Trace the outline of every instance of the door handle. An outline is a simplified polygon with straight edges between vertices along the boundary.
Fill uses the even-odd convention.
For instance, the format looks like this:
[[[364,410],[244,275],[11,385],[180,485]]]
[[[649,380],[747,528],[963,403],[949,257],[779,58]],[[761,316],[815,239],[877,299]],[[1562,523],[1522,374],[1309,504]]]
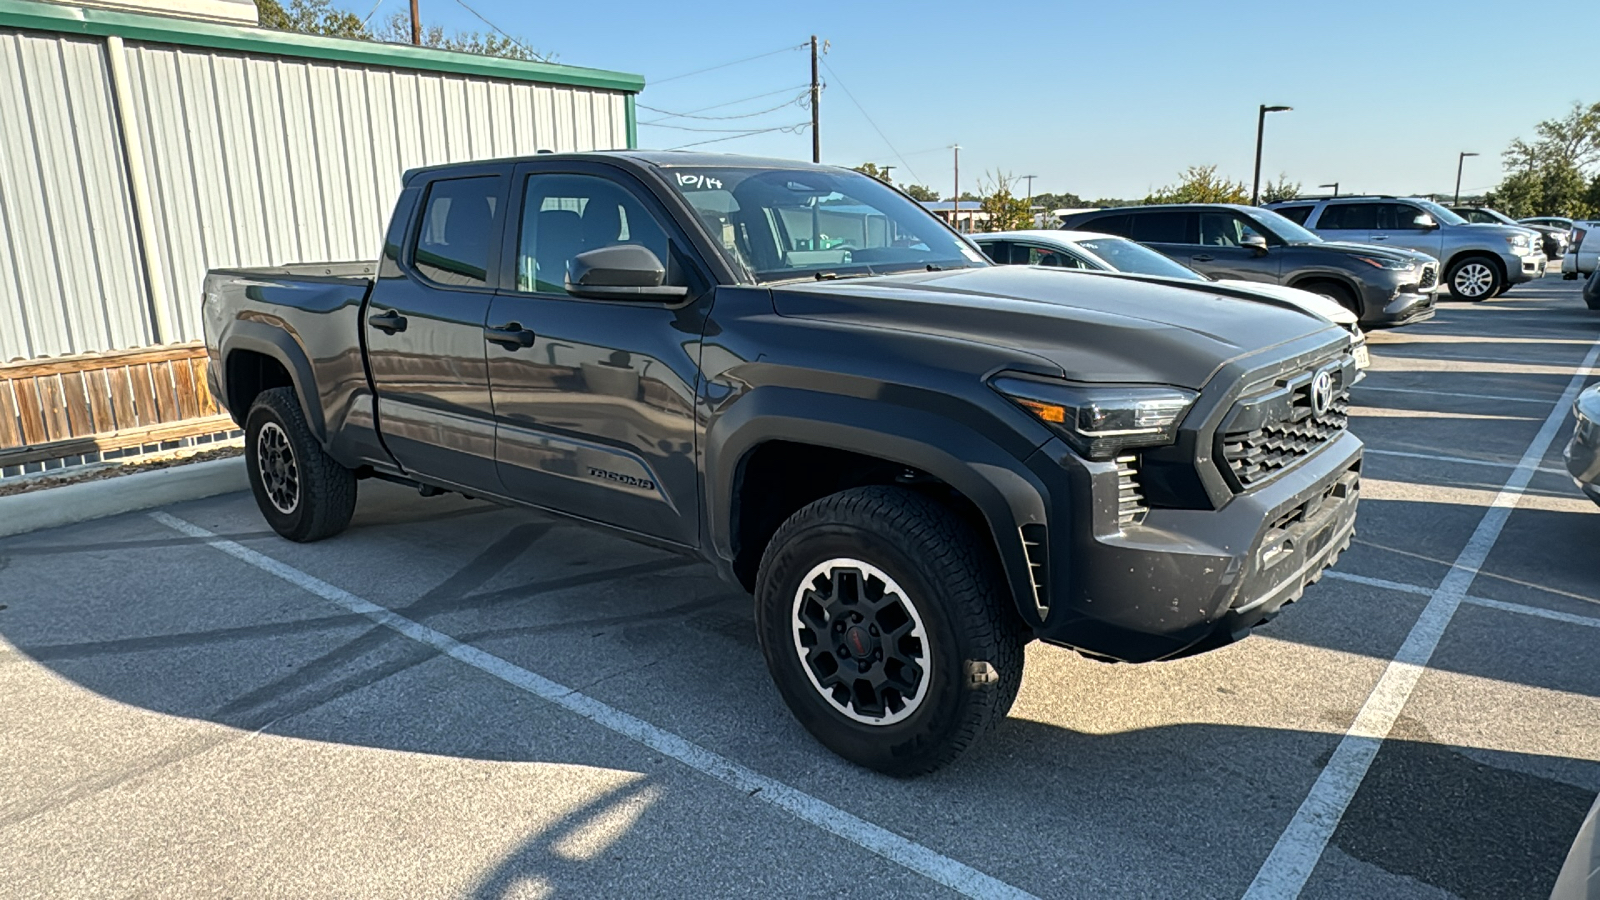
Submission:
[[[1385,241],[1389,239],[1389,235],[1376,234],[1378,235],[1370,235],[1370,239],[1374,241]]]
[[[1214,260],[1214,256],[1208,254],[1192,255],[1191,258],[1192,260],[1200,262],[1209,262]]]
[[[369,325],[391,335],[406,330],[407,326],[407,318],[395,312],[391,311],[370,316],[368,320]]]
[[[512,322],[502,326],[484,328],[484,337],[488,342],[496,344],[513,351],[518,349],[532,347],[536,338],[535,333],[531,330],[523,328],[519,323]]]

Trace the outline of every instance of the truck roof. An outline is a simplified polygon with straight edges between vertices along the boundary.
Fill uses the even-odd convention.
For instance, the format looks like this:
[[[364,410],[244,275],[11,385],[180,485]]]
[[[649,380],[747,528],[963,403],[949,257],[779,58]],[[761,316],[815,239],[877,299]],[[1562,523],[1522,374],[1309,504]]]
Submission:
[[[406,181],[417,175],[428,175],[463,167],[499,163],[514,163],[563,159],[596,159],[625,160],[664,168],[679,167],[696,167],[806,169],[836,169],[841,168],[794,160],[688,150],[629,150],[623,149],[564,153],[549,153],[442,164],[411,169],[405,173]]]

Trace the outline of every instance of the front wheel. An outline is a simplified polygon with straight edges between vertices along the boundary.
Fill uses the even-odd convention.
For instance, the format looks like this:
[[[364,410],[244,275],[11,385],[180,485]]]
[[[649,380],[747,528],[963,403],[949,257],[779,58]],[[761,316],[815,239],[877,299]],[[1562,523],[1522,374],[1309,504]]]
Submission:
[[[1477,302],[1497,296],[1506,284],[1506,279],[1500,273],[1498,267],[1485,258],[1469,257],[1453,264],[1446,276],[1450,291],[1456,299],[1471,302]]]
[[[314,542],[342,532],[348,525],[354,511],[357,489],[355,474],[332,459],[317,442],[307,423],[293,388],[275,388],[262,392],[251,406],[245,422],[245,453],[249,481],[258,506],[271,527],[280,535],[295,542]]]
[[[1025,639],[992,553],[971,527],[938,503],[905,488],[865,487],[834,494],[804,507],[782,525],[764,553],[756,584],[758,632],[769,669],[791,712],[822,744],[852,762],[896,777],[928,773],[956,759],[1006,715],[1020,687]]]

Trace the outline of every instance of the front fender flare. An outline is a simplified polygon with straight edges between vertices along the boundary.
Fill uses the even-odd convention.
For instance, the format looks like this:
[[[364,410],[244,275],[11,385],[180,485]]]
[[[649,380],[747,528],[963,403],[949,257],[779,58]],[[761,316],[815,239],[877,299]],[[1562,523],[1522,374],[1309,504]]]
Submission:
[[[1020,531],[1022,525],[1047,522],[1047,491],[1045,485],[1011,452],[963,422],[920,409],[887,405],[881,400],[818,393],[798,388],[764,387],[750,391],[711,424],[706,433],[705,456],[708,543],[716,555],[729,562],[734,558],[733,509],[736,480],[747,456],[765,442],[782,441],[848,451],[911,467],[945,482],[972,502],[985,520],[1018,611],[1031,626],[1040,621]]]

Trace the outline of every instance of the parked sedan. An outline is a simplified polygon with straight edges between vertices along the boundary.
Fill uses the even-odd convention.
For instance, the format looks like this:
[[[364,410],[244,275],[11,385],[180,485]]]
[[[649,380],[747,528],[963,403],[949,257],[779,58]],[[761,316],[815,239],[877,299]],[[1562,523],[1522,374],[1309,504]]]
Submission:
[[[1570,221],[1565,225],[1538,224],[1531,221],[1517,221],[1493,208],[1456,206],[1450,209],[1472,224],[1504,225],[1529,229],[1538,233],[1542,242],[1542,248],[1549,262],[1560,260],[1567,250],[1571,228]]]
[[[1591,386],[1579,395],[1574,405],[1576,423],[1573,436],[1563,455],[1568,469],[1580,488],[1592,499],[1600,504],[1600,383]]]
[[[1222,286],[1286,301],[1343,327],[1352,333],[1354,354],[1359,370],[1368,368],[1369,357],[1365,336],[1354,313],[1325,296],[1296,288],[1263,282],[1213,278],[1181,264],[1162,254],[1126,238],[1093,232],[1064,230],[1024,230],[976,234],[970,236],[996,263],[1124,273],[1190,281],[1210,281]]]

